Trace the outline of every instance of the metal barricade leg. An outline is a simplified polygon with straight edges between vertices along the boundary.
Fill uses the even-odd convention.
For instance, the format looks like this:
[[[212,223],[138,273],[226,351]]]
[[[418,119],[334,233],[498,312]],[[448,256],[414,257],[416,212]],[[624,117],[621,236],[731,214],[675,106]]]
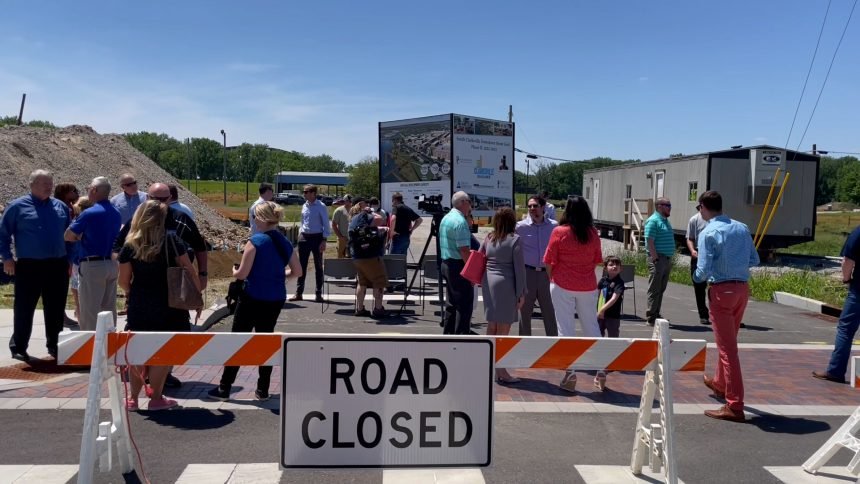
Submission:
[[[678,484],[674,458],[673,419],[673,407],[671,379],[671,361],[669,329],[667,320],[656,320],[654,338],[659,341],[656,370],[646,372],[638,416],[631,462],[631,472],[635,475],[640,475],[647,456],[652,472],[659,472],[662,468],[665,482],[669,484]],[[652,425],[652,408],[655,395],[657,396],[660,422]]]

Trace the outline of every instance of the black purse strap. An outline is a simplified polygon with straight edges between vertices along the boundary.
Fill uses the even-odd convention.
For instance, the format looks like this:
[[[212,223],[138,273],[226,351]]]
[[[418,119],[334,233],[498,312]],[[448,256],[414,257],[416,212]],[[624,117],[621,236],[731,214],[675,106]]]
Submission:
[[[271,231],[264,232],[269,238],[272,242],[276,250],[284,262],[285,266],[289,265],[289,260],[286,255],[285,251],[282,245],[272,236]]]

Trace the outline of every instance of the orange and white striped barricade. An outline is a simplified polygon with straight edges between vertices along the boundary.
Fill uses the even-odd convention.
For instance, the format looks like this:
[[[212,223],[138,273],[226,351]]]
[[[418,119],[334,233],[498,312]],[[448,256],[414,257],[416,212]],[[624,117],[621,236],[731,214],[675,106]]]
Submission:
[[[673,446],[672,389],[671,376],[674,371],[704,371],[706,342],[702,340],[670,340],[667,320],[657,320],[653,339],[541,337],[495,336],[494,340],[495,366],[502,368],[520,368],[633,371],[646,371],[630,466],[633,474],[641,474],[646,457],[653,472],[662,472],[667,483],[677,483]],[[282,360],[281,350],[286,333],[212,333],[106,332],[99,339],[99,332],[74,332],[63,336],[59,344],[58,364],[83,364],[101,358],[102,364],[127,365],[148,365],[281,366]],[[654,398],[658,399],[660,423],[651,423]],[[350,335],[336,334],[301,334],[307,336],[342,338]],[[98,401],[98,385],[90,385],[90,397]],[[464,338],[488,338],[484,336],[460,336]],[[402,335],[414,339],[416,335]],[[449,340],[453,335],[443,335]],[[430,342],[433,336],[425,336]]]
[[[823,466],[842,448],[849,449],[854,455],[846,467],[849,472],[856,476],[860,476],[860,407],[858,407],[846,421],[802,466],[807,473],[815,474]],[[860,387],[860,357],[855,356],[851,358],[849,379],[851,386],[855,388]]]

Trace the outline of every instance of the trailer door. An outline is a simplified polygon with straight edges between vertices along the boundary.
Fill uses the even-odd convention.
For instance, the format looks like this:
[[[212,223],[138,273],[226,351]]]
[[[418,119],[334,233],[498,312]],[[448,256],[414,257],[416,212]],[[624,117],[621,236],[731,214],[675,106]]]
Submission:
[[[664,191],[665,171],[656,171],[654,177],[655,175],[654,194],[654,199],[660,198],[664,197]]]
[[[598,208],[599,200],[599,178],[595,178],[593,181],[593,187],[592,214],[599,214]]]

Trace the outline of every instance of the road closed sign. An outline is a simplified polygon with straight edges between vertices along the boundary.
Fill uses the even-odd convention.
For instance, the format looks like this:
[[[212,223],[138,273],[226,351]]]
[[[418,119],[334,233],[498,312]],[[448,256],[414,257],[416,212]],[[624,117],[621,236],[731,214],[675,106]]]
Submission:
[[[415,467],[488,466],[491,460],[493,400],[492,396],[493,350],[492,340],[476,338],[338,336],[289,336],[284,339],[281,408],[281,466],[285,468],[308,467]]]

